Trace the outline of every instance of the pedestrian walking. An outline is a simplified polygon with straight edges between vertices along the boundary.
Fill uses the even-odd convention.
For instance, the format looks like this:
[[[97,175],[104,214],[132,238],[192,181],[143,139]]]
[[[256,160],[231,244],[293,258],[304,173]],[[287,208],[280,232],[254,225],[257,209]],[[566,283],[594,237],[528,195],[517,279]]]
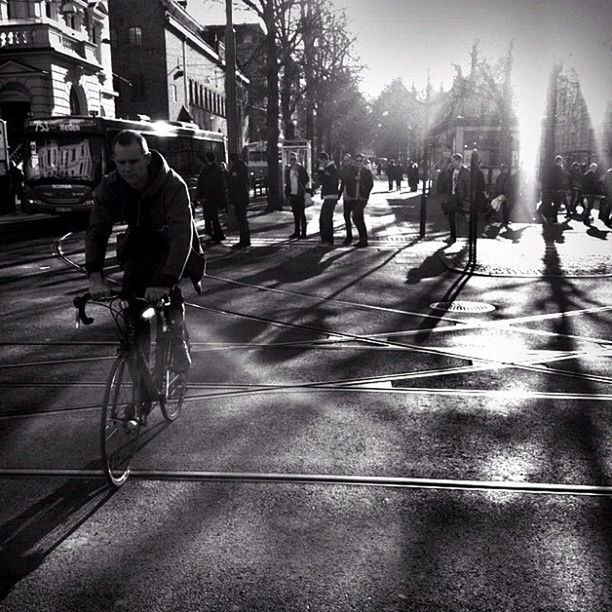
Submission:
[[[329,159],[329,155],[325,152],[321,152],[318,156],[318,180],[321,186],[321,196],[323,200],[319,220],[321,241],[332,246],[334,242],[333,221],[334,210],[338,200],[339,180],[339,173],[334,161]]]
[[[604,192],[603,184],[600,180],[598,170],[598,164],[594,162],[591,163],[587,172],[582,177],[582,189],[585,205],[583,219],[584,225],[589,225],[592,223],[591,212],[596,199],[601,202]],[[601,212],[601,203],[600,205],[600,214]]]
[[[489,208],[485,177],[480,163],[482,163],[477,150],[473,150],[470,162],[471,163],[470,172],[470,184],[472,189],[471,198],[472,205],[470,209],[470,235],[473,241],[477,238],[479,220],[487,215]]]
[[[577,214],[577,206],[582,203],[582,179],[579,162],[575,161],[571,165],[568,178],[570,191],[570,196],[567,207],[566,217],[568,220]]]
[[[411,162],[408,166],[407,177],[409,185],[411,192],[415,192],[418,190],[419,176],[419,170],[417,162]]]
[[[391,159],[388,165],[387,170],[387,175],[388,181],[389,191],[394,191],[394,184],[396,185],[397,191],[401,189],[402,170],[401,166],[396,163],[395,159]]]
[[[291,206],[294,219],[294,232],[289,237],[290,239],[307,238],[306,228],[305,199],[310,178],[306,170],[298,161],[297,153],[291,153],[289,159],[289,165],[285,170],[285,194]]]
[[[249,199],[249,175],[247,166],[237,153],[230,153],[229,158],[228,175],[228,179],[227,183],[228,187],[229,202],[234,209],[235,216],[239,231],[239,242],[232,245],[231,249],[236,249],[245,248],[251,246],[250,235],[250,231],[247,214]]]
[[[510,174],[509,167],[504,163],[500,163],[500,171],[495,179],[491,195],[492,201],[499,197],[500,206],[499,210],[502,222],[502,226],[508,226],[510,222],[510,213],[512,204],[509,197],[510,187]],[[490,215],[491,211],[487,214]]]
[[[447,242],[454,243],[457,237],[457,232],[456,217],[457,213],[465,214],[468,209],[470,194],[470,172],[463,164],[463,155],[456,153],[451,156],[450,165],[450,170],[447,183],[448,187],[448,195],[446,208],[449,224],[449,237]]]
[[[557,223],[557,219],[559,208],[566,203],[566,194],[568,179],[563,167],[564,161],[562,155],[557,155],[554,159],[553,165],[548,167],[544,173],[542,184],[542,199],[540,211],[541,216],[544,223]]]
[[[355,246],[358,248],[363,248],[368,246],[368,237],[364,217],[364,210],[369,198],[373,185],[373,176],[366,164],[365,158],[361,153],[355,156],[355,166],[354,171],[349,174],[345,186],[345,198],[348,196],[351,203],[351,218],[357,229],[359,235],[359,239]],[[352,236],[349,232],[349,226],[347,226],[347,237],[344,244],[350,244],[352,240]]]
[[[212,242],[217,244],[226,239],[219,220],[219,209],[227,209],[227,188],[223,171],[216,161],[215,153],[210,151],[205,154],[204,165],[198,178],[195,197],[197,202],[202,206],[205,225],[205,231],[212,237]]]

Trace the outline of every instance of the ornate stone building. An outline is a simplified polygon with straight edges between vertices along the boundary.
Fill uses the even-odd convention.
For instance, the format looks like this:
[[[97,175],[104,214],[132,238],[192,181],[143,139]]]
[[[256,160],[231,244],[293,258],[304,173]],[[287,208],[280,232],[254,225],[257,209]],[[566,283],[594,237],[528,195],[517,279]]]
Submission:
[[[50,115],[95,114],[114,117],[116,93],[113,88],[107,0],[0,0],[0,118],[7,120],[9,141],[14,149],[21,140],[24,120],[29,116],[37,117]]]
[[[593,161],[606,161],[599,159],[603,153],[598,151],[594,128],[588,108],[581,91],[579,78],[574,68],[561,68],[558,72],[554,86],[554,154],[559,154],[563,156],[568,164],[575,161],[585,165]]]

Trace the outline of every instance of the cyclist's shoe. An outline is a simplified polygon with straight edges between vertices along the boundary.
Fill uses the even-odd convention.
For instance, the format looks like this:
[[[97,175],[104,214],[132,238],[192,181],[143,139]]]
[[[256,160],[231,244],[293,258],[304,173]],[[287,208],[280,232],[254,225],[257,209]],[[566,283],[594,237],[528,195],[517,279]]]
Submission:
[[[192,361],[189,353],[189,349],[187,343],[184,339],[178,339],[173,341],[173,355],[172,370],[179,374],[183,374],[187,372],[191,365]]]

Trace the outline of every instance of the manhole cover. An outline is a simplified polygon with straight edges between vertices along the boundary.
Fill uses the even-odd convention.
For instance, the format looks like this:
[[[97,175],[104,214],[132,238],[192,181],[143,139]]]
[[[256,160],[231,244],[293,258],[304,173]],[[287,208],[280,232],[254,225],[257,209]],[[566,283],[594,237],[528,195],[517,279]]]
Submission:
[[[494,305],[480,302],[466,301],[454,301],[452,302],[437,302],[430,304],[430,308],[437,310],[442,310],[450,312],[469,313],[473,313],[473,314],[490,312],[496,309]]]

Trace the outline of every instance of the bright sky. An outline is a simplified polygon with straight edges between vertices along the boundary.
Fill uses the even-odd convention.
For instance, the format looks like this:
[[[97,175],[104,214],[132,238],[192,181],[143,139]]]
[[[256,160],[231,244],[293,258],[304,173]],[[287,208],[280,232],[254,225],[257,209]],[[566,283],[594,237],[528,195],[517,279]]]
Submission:
[[[605,103],[612,93],[612,0],[335,0],[335,6],[345,9],[353,32],[357,37],[356,50],[362,62],[368,66],[361,85],[362,91],[370,98],[376,97],[393,78],[401,77],[409,88],[413,81],[418,89],[424,89],[429,68],[433,87],[437,90],[442,82],[447,90],[454,74],[452,63],[462,64],[465,74],[469,69],[469,53],[474,40],[479,39],[481,53],[485,58],[496,59],[505,53],[511,40],[515,43],[515,88],[524,90],[517,94],[528,97],[535,86],[540,90],[555,61],[564,60],[578,69],[584,93],[593,115],[602,117]],[[224,22],[224,3],[217,0],[189,0],[189,11],[203,23]],[[234,19],[238,23],[246,20],[237,12]]]

